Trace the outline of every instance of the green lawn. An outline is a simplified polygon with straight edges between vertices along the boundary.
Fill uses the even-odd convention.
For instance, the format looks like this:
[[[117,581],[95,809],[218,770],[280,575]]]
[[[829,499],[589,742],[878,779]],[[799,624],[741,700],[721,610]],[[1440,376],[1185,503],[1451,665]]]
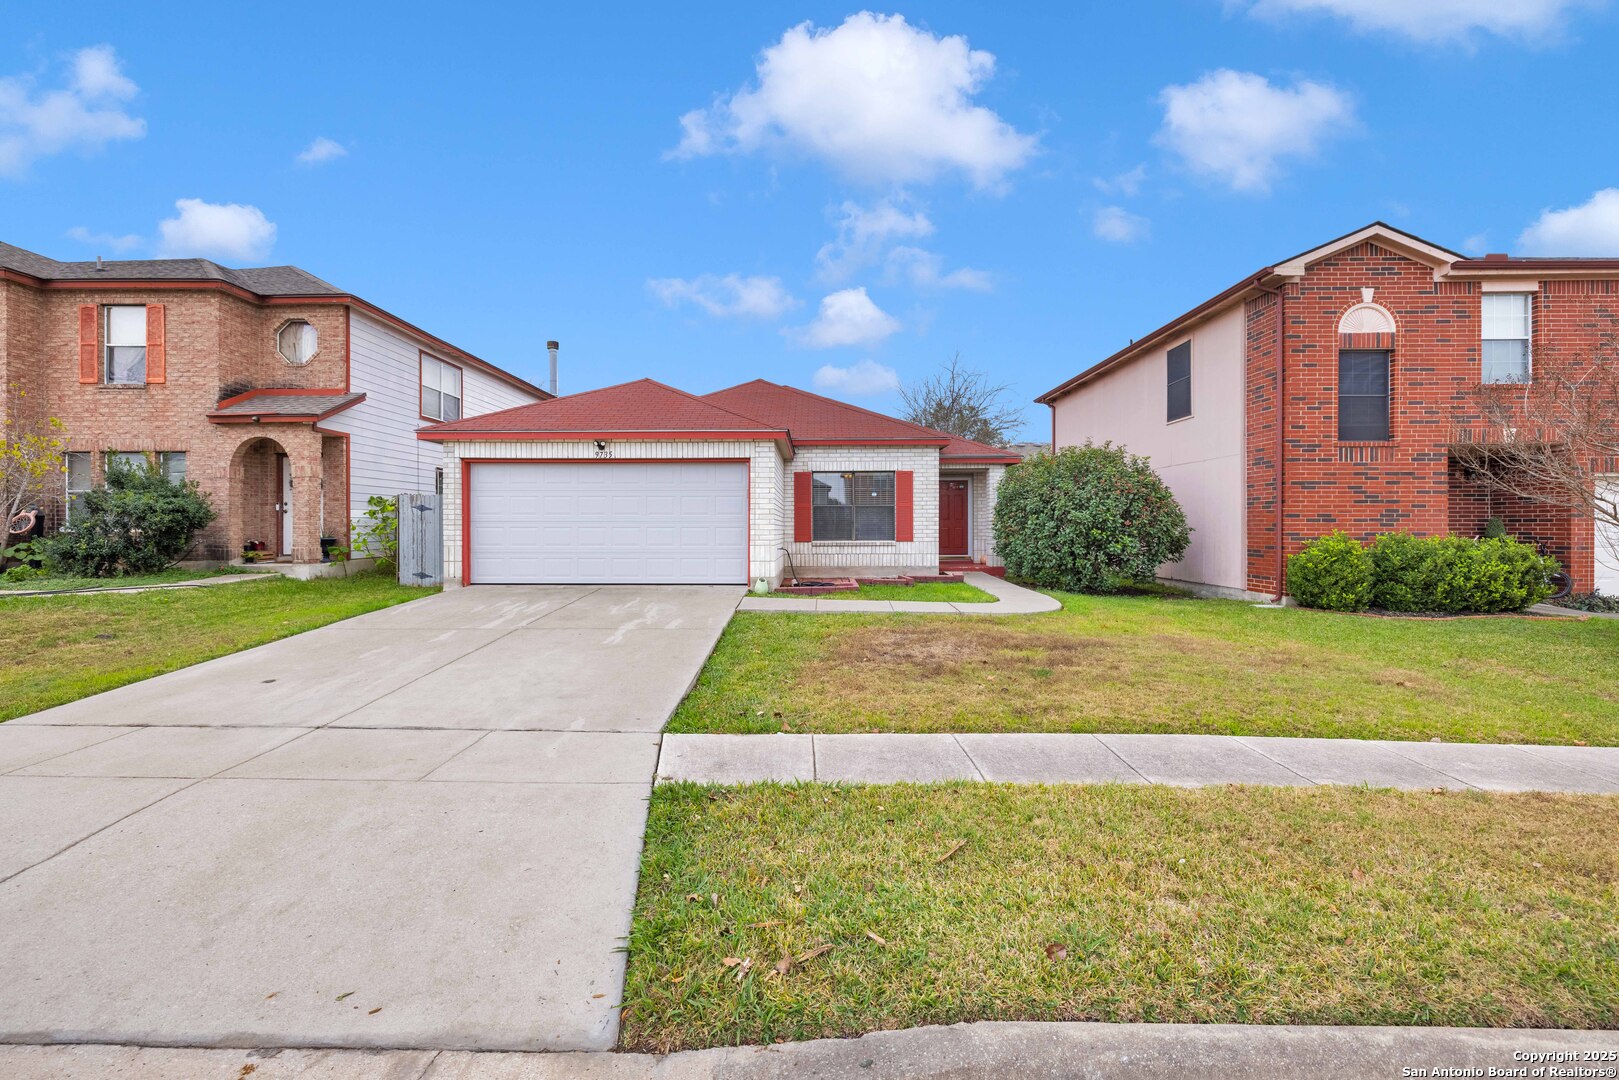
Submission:
[[[1119,1021],[1578,1027],[1619,1027],[1619,844],[1619,797],[1314,789],[969,785],[703,787],[661,785],[653,795],[629,955],[621,1043],[625,1049],[656,1050],[857,1035],[867,1031],[976,1020]]]
[[[81,596],[0,598],[0,720],[10,719],[370,611],[420,597],[430,591],[399,586],[390,576],[366,575],[304,582],[276,576],[271,580],[206,588]]]
[[[205,570],[174,568],[156,573],[115,578],[88,578],[69,576],[46,576],[17,581],[7,581],[0,577],[0,593],[24,591],[56,591],[122,588],[197,580],[255,572],[241,567],[219,567]],[[262,570],[257,576],[264,576]]]
[[[668,728],[677,732],[1038,731],[1208,733],[1498,742],[1619,744],[1619,620],[1560,618],[1388,619],[1163,596],[1094,597],[1059,594],[1064,610],[1043,615],[966,619],[897,615],[810,615],[738,613]]]
[[[913,585],[862,585],[855,590],[824,594],[813,598],[832,600],[901,600],[934,602],[977,603],[993,602],[995,597],[977,587],[961,582],[920,582]],[[780,598],[803,598],[801,594],[774,592],[765,595]]]

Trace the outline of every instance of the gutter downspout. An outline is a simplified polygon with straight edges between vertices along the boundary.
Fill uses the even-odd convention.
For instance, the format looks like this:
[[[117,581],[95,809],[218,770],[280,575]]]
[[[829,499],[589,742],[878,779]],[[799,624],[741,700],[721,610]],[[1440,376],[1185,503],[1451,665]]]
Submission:
[[[1285,354],[1285,283],[1273,290],[1264,290],[1276,297],[1276,337],[1275,354],[1277,367],[1276,414],[1277,433],[1276,448],[1276,492],[1274,514],[1276,555],[1275,564],[1276,591],[1273,602],[1280,604],[1284,601],[1285,587],[1284,507],[1285,501],[1285,405],[1286,401]]]

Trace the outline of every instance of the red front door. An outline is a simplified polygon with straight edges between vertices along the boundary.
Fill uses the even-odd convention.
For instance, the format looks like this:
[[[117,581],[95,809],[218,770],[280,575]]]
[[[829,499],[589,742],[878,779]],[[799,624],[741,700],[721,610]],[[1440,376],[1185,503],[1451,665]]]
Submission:
[[[966,556],[970,554],[969,531],[969,481],[945,479],[940,481],[940,556]]]

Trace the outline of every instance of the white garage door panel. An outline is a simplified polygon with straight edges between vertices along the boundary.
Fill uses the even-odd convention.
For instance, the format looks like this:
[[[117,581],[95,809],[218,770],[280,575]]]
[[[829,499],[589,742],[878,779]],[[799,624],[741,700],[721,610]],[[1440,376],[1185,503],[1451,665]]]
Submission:
[[[747,553],[747,466],[742,463],[526,463],[473,463],[470,482],[471,554],[470,580],[479,584],[578,583],[666,583],[728,584],[745,582]]]
[[[1595,577],[1596,590],[1604,595],[1619,596],[1619,529],[1599,518],[1596,524]],[[1602,498],[1619,502],[1619,477],[1614,477],[1599,482]]]

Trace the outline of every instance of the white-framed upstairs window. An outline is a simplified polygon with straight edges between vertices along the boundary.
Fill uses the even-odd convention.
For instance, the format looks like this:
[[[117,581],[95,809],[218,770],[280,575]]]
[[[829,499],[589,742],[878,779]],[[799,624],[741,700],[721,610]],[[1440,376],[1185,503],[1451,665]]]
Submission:
[[[430,420],[447,421],[460,419],[462,414],[462,369],[424,353],[421,356],[421,418]]]
[[[147,314],[145,305],[108,305],[103,308],[104,318],[103,334],[104,346],[103,380],[107,385],[142,385],[146,384],[147,338]]]
[[[93,487],[92,455],[88,452],[67,452],[64,456],[65,494],[65,511],[67,523],[74,524],[82,515],[82,505],[84,497]]]
[[[1487,384],[1528,383],[1532,374],[1532,293],[1485,293],[1482,298],[1482,358],[1481,381]]]

